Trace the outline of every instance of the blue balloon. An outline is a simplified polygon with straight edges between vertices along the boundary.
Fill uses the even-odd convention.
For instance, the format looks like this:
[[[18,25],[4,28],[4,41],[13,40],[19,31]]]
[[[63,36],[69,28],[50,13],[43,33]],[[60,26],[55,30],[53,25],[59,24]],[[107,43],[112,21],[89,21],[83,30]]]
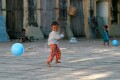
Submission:
[[[24,46],[23,45],[19,43],[16,43],[12,45],[11,50],[12,54],[16,56],[21,56],[24,52]]]
[[[112,42],[113,46],[118,46],[119,43],[118,40],[113,40]]]

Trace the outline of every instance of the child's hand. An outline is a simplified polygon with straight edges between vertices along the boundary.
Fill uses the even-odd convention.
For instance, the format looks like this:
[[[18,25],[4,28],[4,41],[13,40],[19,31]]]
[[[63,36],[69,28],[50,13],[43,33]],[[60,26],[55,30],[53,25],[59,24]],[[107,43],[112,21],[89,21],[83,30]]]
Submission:
[[[62,37],[60,38],[64,38],[64,34],[59,35]]]

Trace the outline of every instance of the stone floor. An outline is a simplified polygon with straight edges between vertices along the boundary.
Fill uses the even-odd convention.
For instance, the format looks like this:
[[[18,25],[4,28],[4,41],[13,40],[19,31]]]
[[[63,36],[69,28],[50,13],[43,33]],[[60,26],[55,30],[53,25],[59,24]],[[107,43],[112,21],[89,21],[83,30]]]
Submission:
[[[112,45],[108,47],[103,46],[101,40],[90,40],[80,39],[78,43],[76,44],[69,44],[67,40],[64,40],[60,42],[61,44],[59,45],[62,51],[62,63],[60,64],[55,64],[53,60],[52,67],[50,68],[46,65],[46,61],[49,54],[49,48],[48,46],[44,47],[45,41],[46,40],[42,41],[29,43],[23,43],[24,47],[25,45],[25,50],[24,54],[20,57],[14,57],[10,51],[11,45],[16,42],[0,42],[0,80],[120,80],[120,46],[114,47]]]

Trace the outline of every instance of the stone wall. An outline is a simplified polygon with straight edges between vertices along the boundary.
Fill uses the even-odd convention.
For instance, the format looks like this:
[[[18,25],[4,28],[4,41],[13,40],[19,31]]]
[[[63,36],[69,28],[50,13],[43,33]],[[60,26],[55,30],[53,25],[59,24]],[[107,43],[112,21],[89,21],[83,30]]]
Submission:
[[[111,25],[109,29],[109,33],[111,37],[120,37],[120,24],[114,24],[112,25]]]

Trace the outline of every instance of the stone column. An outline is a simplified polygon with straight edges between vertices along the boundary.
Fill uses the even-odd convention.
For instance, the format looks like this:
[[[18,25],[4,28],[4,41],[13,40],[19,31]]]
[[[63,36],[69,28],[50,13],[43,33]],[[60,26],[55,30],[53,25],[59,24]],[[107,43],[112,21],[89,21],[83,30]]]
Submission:
[[[110,0],[108,0],[108,25],[110,28],[111,24],[111,18],[112,20],[111,11],[111,5],[112,1]]]
[[[119,11],[118,16],[118,23],[120,23],[120,0],[118,2],[118,13]]]
[[[38,33],[41,39],[45,38],[44,37],[42,32],[40,28],[41,24],[41,0],[36,0],[37,9],[36,14],[37,18],[38,30],[39,30]]]
[[[83,8],[84,12],[84,26],[85,34],[86,38],[92,38],[92,33],[90,28],[88,24],[89,11],[89,7],[90,3],[89,5],[90,1],[89,3],[90,0],[83,0],[83,6],[84,10]]]
[[[37,19],[37,23],[40,28],[41,24],[41,8],[40,4],[41,0],[36,0],[36,3],[37,7],[36,5],[37,11],[36,10]]]
[[[0,0],[0,15],[2,15],[2,0]]]
[[[73,34],[70,27],[70,24],[71,20],[70,22],[71,19],[68,13],[67,16],[67,23],[66,30],[67,36],[69,39],[74,36],[73,35]],[[67,13],[69,10],[70,4],[70,0],[67,0]]]
[[[24,10],[23,13],[24,11],[23,15],[24,13],[23,20],[23,28],[25,28],[25,30],[28,26],[28,0],[23,0],[23,7]]]
[[[56,12],[56,20],[58,20],[59,16],[59,2],[61,1],[57,0],[56,1],[56,8],[55,6]]]
[[[2,0],[2,14],[5,18],[6,21],[6,0]]]
[[[60,8],[60,5],[59,7],[60,1],[59,0],[55,0],[56,2],[55,10],[56,16],[56,22],[57,20],[61,27],[61,24],[60,21],[61,23],[59,16],[60,18],[59,14],[60,10],[59,12]],[[61,28],[60,28],[58,32],[61,33]]]
[[[94,16],[98,15],[96,13],[96,8],[97,0],[94,0]]]

